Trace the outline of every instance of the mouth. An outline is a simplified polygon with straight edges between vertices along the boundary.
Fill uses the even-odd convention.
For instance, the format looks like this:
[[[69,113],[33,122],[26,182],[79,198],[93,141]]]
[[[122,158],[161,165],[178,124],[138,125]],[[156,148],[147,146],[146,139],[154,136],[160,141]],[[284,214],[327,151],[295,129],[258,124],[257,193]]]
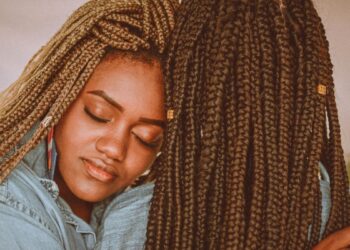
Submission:
[[[110,182],[117,178],[117,176],[112,169],[108,166],[99,161],[100,160],[83,159],[84,165],[86,169],[88,174],[93,178],[101,182],[108,183],[106,182]]]

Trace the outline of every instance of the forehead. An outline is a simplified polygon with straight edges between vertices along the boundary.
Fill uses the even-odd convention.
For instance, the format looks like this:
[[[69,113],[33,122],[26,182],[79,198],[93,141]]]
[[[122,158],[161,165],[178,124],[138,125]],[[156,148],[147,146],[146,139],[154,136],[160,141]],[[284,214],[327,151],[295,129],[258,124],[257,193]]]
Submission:
[[[90,91],[100,90],[105,92],[106,94],[119,103],[127,110],[133,111],[147,108],[155,112],[163,113],[164,107],[164,90],[162,72],[159,63],[155,62],[151,64],[125,58],[115,58],[112,60],[104,60],[98,65],[87,83],[83,91],[84,94]]]

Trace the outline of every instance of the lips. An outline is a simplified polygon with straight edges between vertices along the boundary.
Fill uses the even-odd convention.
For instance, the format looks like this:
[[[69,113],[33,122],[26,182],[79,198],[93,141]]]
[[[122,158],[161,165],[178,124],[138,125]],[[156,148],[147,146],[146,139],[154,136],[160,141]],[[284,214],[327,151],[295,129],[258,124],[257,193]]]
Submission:
[[[113,168],[105,164],[101,160],[97,159],[83,159],[84,164],[86,168],[88,174],[95,179],[102,182],[110,182],[114,180],[117,176]]]

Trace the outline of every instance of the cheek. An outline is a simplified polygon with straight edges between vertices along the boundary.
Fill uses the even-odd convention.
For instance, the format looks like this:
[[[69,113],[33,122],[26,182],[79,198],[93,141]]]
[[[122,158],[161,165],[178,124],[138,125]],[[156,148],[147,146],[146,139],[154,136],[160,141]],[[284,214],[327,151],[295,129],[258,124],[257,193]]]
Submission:
[[[86,115],[83,110],[83,107],[77,103],[76,103],[66,112],[62,118],[58,123],[55,130],[55,137],[57,144],[61,144],[65,147],[74,147],[76,150],[85,145],[90,140],[96,135],[93,134],[98,131],[92,124],[92,123],[88,121]]]
[[[69,110],[59,122],[55,129],[55,139],[59,155],[62,158],[70,157],[80,153],[79,152],[92,143],[88,143],[91,139],[91,132],[92,130],[87,127],[83,122],[83,117],[77,112],[73,112],[76,110]]]
[[[128,161],[128,164],[126,164],[126,176],[129,181],[133,181],[134,179],[138,177],[146,171],[152,165],[156,158],[156,153],[154,152],[146,152],[142,150],[136,150],[131,153],[130,151],[130,157]]]

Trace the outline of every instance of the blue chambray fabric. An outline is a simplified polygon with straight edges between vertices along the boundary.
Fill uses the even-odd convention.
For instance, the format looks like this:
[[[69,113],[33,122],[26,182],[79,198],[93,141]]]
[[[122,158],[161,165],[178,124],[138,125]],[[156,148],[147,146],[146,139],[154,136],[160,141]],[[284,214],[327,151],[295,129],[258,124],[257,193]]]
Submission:
[[[152,182],[141,186],[130,189],[124,192],[113,199],[106,209],[102,218],[101,223],[97,230],[97,243],[94,250],[111,250],[120,249],[135,250],[144,249],[144,244],[146,240],[146,236],[148,215],[150,205],[150,201],[152,197],[154,185]]]
[[[320,239],[323,234],[325,229],[325,227],[327,222],[330,214],[331,204],[331,196],[330,183],[330,179],[326,169],[322,163],[319,164],[320,168],[320,173],[322,177],[320,181],[320,188],[322,197],[322,201],[321,205],[322,207],[321,216],[321,220]]]
[[[330,179],[327,171],[324,165],[320,162],[319,164],[320,174],[320,178],[319,183],[320,181],[321,201],[321,225],[320,229],[319,238],[321,240],[323,234],[330,214],[331,204],[331,196],[330,183]],[[308,238],[312,237],[311,236],[312,225],[310,225],[308,229]]]

